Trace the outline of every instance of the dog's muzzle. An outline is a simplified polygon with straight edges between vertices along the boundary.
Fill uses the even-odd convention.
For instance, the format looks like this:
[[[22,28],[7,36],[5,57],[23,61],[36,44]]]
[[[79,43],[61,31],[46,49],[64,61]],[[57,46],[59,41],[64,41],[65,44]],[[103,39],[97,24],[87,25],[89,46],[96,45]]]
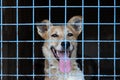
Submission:
[[[64,50],[68,49],[70,46],[70,42],[62,42],[61,45]]]
[[[63,50],[56,50],[55,47],[53,47],[52,45],[51,50],[56,59],[58,60],[59,64],[59,68],[61,72],[66,73],[70,72],[71,70],[71,62],[70,58],[73,50],[71,50],[69,49],[70,45],[70,42],[65,42],[67,43],[63,42],[61,43],[62,49]]]

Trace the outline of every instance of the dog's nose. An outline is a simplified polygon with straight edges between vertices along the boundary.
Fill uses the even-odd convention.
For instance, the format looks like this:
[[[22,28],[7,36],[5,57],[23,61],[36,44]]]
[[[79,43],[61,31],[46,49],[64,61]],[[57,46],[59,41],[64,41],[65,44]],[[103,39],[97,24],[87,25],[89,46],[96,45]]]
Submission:
[[[62,42],[61,45],[63,48],[64,50],[66,48],[67,50],[70,46],[70,42]]]

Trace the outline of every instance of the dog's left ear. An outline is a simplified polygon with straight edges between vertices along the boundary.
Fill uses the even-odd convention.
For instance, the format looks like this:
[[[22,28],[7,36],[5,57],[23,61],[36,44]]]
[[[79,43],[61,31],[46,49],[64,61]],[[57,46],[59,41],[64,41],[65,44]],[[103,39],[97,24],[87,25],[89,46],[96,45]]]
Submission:
[[[75,31],[76,31],[80,34],[82,30],[82,17],[80,16],[73,16],[68,22],[68,26],[72,26]]]
[[[40,23],[41,24],[37,26],[37,31],[40,36],[44,39],[46,39],[48,37],[47,34],[49,27],[53,25],[52,24],[49,20],[44,19],[46,20],[44,20]]]

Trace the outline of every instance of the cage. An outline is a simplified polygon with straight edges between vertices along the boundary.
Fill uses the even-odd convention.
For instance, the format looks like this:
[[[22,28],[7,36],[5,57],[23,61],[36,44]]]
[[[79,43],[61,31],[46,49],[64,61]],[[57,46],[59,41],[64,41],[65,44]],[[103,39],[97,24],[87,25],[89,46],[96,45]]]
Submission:
[[[77,15],[81,15],[83,19],[82,20],[82,32],[79,36],[77,40],[78,44],[77,49],[78,47],[77,54],[77,62],[82,70],[85,77],[85,80],[120,80],[120,34],[120,1],[118,0],[0,0],[0,17],[1,15],[0,22],[0,47],[1,45],[0,52],[0,76],[1,80],[44,80],[45,75],[44,70],[44,63],[45,57],[43,56],[42,47],[44,42],[45,42],[37,33],[36,25],[40,23],[43,19],[48,19],[53,23],[64,24],[73,16]]]

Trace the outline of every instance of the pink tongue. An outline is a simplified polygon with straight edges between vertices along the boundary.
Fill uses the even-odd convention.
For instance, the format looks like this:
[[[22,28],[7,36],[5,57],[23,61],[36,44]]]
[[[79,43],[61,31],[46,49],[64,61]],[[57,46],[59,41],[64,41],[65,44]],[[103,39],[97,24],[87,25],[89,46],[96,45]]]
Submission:
[[[65,55],[60,55],[59,58],[60,56],[59,64],[59,68],[61,72],[66,73],[70,72],[71,70],[71,64],[70,60],[68,56],[65,57]]]

